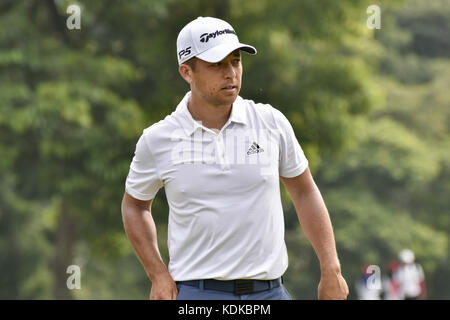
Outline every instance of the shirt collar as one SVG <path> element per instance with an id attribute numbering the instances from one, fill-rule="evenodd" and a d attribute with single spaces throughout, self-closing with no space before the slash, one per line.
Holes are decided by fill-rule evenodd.
<path id="1" fill-rule="evenodd" d="M 186 133 L 186 134 L 191 135 L 199 128 L 203 128 L 199 121 L 195 120 L 189 111 L 187 106 L 191 95 L 191 91 L 188 91 L 175 110 L 181 115 L 182 121 L 182 126 Z M 239 123 L 247 125 L 247 117 L 245 107 L 245 103 L 239 95 L 233 104 L 229 120 L 231 122 Z"/>

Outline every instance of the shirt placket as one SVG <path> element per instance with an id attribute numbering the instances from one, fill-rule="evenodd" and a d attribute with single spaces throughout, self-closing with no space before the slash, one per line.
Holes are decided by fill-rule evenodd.
<path id="1" fill-rule="evenodd" d="M 229 170 L 230 166 L 228 160 L 226 156 L 225 147 L 225 143 L 222 132 L 219 132 L 216 137 L 215 139 L 216 159 L 222 170 Z"/>

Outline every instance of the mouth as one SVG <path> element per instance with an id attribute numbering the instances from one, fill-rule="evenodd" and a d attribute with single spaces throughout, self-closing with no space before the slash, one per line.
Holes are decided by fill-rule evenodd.
<path id="1" fill-rule="evenodd" d="M 237 91 L 237 89 L 238 87 L 234 85 L 230 85 L 225 87 L 224 87 L 220 90 L 226 91 L 224 92 L 235 93 L 233 92 Z"/>

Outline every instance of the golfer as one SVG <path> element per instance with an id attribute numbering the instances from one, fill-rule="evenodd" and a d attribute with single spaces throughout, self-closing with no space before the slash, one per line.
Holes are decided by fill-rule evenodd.
<path id="1" fill-rule="evenodd" d="M 318 299 L 347 299 L 348 287 L 341 274 L 341 269 L 336 250 L 333 230 L 325 204 L 308 168 L 308 162 L 288 120 L 281 112 L 269 105 L 256 103 L 239 96 L 243 69 L 240 52 L 256 54 L 255 47 L 240 43 L 233 27 L 225 21 L 210 17 L 200 17 L 188 23 L 180 32 L 177 41 L 177 54 L 180 74 L 191 87 L 173 113 L 144 130 L 138 142 L 126 181 L 122 207 L 122 214 L 125 230 L 152 284 L 149 299 L 262 299 L 292 299 L 283 284 L 282 277 L 288 266 L 288 257 L 284 237 L 284 223 L 279 180 L 285 185 L 292 199 L 301 225 L 320 261 L 321 275 L 318 291 Z M 152 201 L 163 186 L 169 206 L 168 223 L 168 245 L 170 260 L 167 268 L 161 258 L 157 242 L 157 232 L 151 212 Z"/>

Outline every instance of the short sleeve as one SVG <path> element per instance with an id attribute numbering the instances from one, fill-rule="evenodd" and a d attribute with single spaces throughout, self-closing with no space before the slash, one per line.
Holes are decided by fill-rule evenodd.
<path id="1" fill-rule="evenodd" d="M 153 199 L 156 195 L 159 189 L 163 186 L 163 182 L 160 178 L 155 160 L 147 143 L 145 134 L 143 134 L 138 141 L 135 152 L 125 184 L 125 191 L 134 198 L 145 201 Z"/>
<path id="2" fill-rule="evenodd" d="M 279 147 L 280 151 L 279 160 L 279 175 L 283 177 L 290 178 L 295 177 L 303 173 L 308 168 L 308 161 L 296 137 L 292 126 L 287 118 L 278 110 L 274 109 L 275 120 L 280 133 Z"/>

